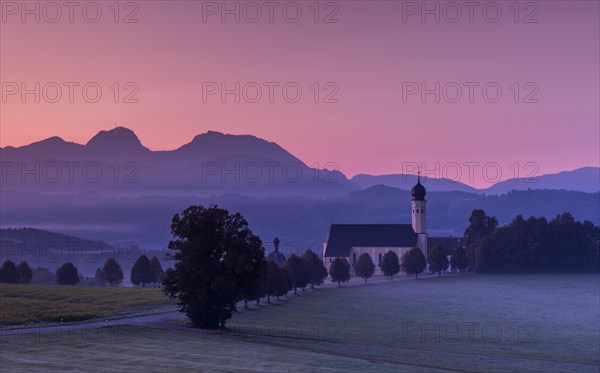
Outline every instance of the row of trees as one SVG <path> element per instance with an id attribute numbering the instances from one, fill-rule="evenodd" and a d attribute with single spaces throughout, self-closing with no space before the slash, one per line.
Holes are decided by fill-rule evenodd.
<path id="1" fill-rule="evenodd" d="M 18 266 L 13 262 L 9 260 L 6 260 L 0 269 L 0 283 L 18 283 L 27 284 L 31 282 L 33 276 L 32 271 L 29 265 L 25 261 L 21 262 Z"/>
<path id="2" fill-rule="evenodd" d="M 309 249 L 299 256 L 292 254 L 280 267 L 274 260 L 266 260 L 262 266 L 260 276 L 254 281 L 248 281 L 242 289 L 239 300 L 243 300 L 246 308 L 248 305 L 248 301 L 255 301 L 260 305 L 260 299 L 266 297 L 269 304 L 272 296 L 279 297 L 285 295 L 292 290 L 296 294 L 298 289 L 305 290 L 307 286 L 313 287 L 322 284 L 327 275 L 327 271 L 323 263 L 316 253 Z"/>
<path id="3" fill-rule="evenodd" d="M 144 288 L 146 284 L 151 283 L 158 284 L 163 273 L 162 267 L 158 258 L 154 255 L 150 261 L 146 255 L 142 255 L 135 262 L 131 272 L 131 282 L 136 285 L 142 285 Z M 82 281 L 79 271 L 73 263 L 68 262 L 59 267 L 54 276 L 49 270 L 42 268 L 35 269 L 36 275 L 44 277 L 42 283 L 51 283 L 55 280 L 58 285 L 76 285 Z M 34 272 L 30 267 L 27 262 L 23 261 L 18 266 L 13 262 L 7 259 L 0 269 L 0 283 L 16 283 L 29 284 L 32 280 Z M 111 287 L 122 283 L 124 277 L 122 268 L 118 262 L 112 258 L 108 258 L 102 268 L 97 268 L 93 283 L 96 285 L 102 285 L 109 284 Z"/>
<path id="4" fill-rule="evenodd" d="M 420 273 L 422 273 L 429 263 L 429 270 L 433 273 L 438 273 L 441 277 L 441 272 L 448 269 L 449 261 L 446 253 L 444 249 L 441 245 L 437 244 L 428 252 L 427 259 L 420 249 L 416 247 L 408 251 L 402 256 L 402 264 L 395 252 L 389 251 L 383 255 L 380 268 L 384 275 L 393 280 L 393 276 L 398 274 L 401 270 L 410 275 L 414 275 L 416 279 Z M 342 282 L 348 282 L 351 276 L 350 270 L 351 266 L 345 258 L 337 258 L 332 261 L 329 272 L 332 280 L 340 286 Z M 354 266 L 354 273 L 359 277 L 363 278 L 365 282 L 374 275 L 376 267 L 369 254 L 364 253 L 359 256 Z"/>
<path id="5" fill-rule="evenodd" d="M 138 257 L 131 270 L 130 277 L 131 283 L 135 285 L 142 285 L 143 288 L 148 284 L 153 283 L 155 288 L 160 281 L 164 272 L 159 259 L 154 255 L 150 260 L 145 254 Z M 95 277 L 101 285 L 107 284 L 112 287 L 121 284 L 124 278 L 123 270 L 118 262 L 112 258 L 108 258 L 103 267 L 96 270 Z"/>

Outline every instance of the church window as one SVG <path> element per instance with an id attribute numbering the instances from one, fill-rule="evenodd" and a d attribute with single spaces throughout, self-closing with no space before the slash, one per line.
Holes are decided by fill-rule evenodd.
<path id="1" fill-rule="evenodd" d="M 353 253 L 353 259 L 352 262 L 353 260 L 353 265 L 356 264 L 356 253 Z"/>

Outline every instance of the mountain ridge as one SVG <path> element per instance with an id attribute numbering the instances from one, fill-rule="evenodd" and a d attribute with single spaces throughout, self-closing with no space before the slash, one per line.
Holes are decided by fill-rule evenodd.
<path id="1" fill-rule="evenodd" d="M 145 146 L 133 130 L 120 126 L 109 130 L 101 130 L 84 144 L 67 141 L 56 136 L 18 147 L 0 147 L 2 161 L 26 162 L 62 160 L 80 162 L 101 162 L 104 174 L 111 174 L 110 164 L 126 167 L 135 162 L 143 186 L 139 186 L 138 191 L 167 194 L 182 189 L 186 192 L 211 193 L 247 193 L 251 195 L 273 195 L 326 196 L 342 195 L 351 191 L 365 189 L 375 185 L 386 185 L 409 191 L 416 182 L 416 176 L 411 174 L 391 174 L 381 175 L 359 174 L 349 178 L 340 171 L 317 170 L 309 167 L 300 159 L 278 144 L 252 135 L 234 135 L 211 130 L 194 136 L 192 140 L 174 149 L 154 151 Z M 600 167 L 587 166 L 581 168 L 536 176 L 533 183 L 527 183 L 525 178 L 503 180 L 486 188 L 478 189 L 456 180 L 424 177 L 420 178 L 428 191 L 458 191 L 483 194 L 502 194 L 514 190 L 541 189 L 560 189 L 593 192 L 600 191 Z M 135 188 L 107 184 L 101 182 L 96 185 L 84 185 L 104 191 L 132 192 Z M 282 173 L 282 166 L 302 175 L 298 180 Z M 59 191 L 64 182 L 45 186 L 51 190 Z M 3 181 L 3 187 L 13 187 L 15 183 Z M 278 174 L 273 177 L 274 166 L 279 167 Z M 66 185 L 71 192 L 76 186 Z M 169 180 L 173 190 L 169 190 Z"/>

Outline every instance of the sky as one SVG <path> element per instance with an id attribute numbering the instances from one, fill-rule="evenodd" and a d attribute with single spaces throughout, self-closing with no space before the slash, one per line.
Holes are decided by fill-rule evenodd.
<path id="1" fill-rule="evenodd" d="M 61 2 L 0 2 L 0 79 L 2 86 L 0 117 L 0 146 L 19 146 L 53 136 L 84 144 L 97 132 L 121 125 L 134 130 L 144 145 L 154 150 L 174 149 L 209 130 L 233 134 L 251 134 L 277 143 L 313 167 L 333 163 L 349 177 L 359 173 L 386 174 L 412 171 L 415 163 L 432 177 L 449 177 L 483 189 L 492 182 L 516 176 L 532 176 L 589 166 L 600 166 L 599 61 L 600 10 L 598 1 L 476 2 L 471 9 L 462 2 L 348 1 L 261 2 L 153 1 L 119 2 L 116 7 L 112 1 L 78 2 L 70 9 Z"/>

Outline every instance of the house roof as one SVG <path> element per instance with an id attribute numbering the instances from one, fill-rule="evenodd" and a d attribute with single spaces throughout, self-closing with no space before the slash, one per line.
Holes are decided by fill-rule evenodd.
<path id="1" fill-rule="evenodd" d="M 447 255 L 453 255 L 456 248 L 464 244 L 464 239 L 461 237 L 455 237 L 450 236 L 446 237 L 428 237 L 427 241 L 427 245 L 428 249 L 432 249 L 434 245 L 439 244 L 443 247 Z"/>
<path id="2" fill-rule="evenodd" d="M 411 224 L 331 224 L 325 252 L 326 257 L 348 257 L 352 247 L 413 247 L 417 245 L 417 235 L 414 231 Z"/>

